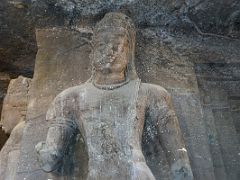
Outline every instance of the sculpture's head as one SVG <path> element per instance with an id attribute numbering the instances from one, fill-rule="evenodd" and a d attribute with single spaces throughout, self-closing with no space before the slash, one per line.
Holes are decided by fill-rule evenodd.
<path id="1" fill-rule="evenodd" d="M 115 76 L 120 76 L 124 75 L 125 80 L 130 79 L 136 79 L 137 76 L 134 64 L 135 44 L 135 29 L 134 25 L 129 17 L 121 13 L 115 13 L 110 13 L 106 14 L 102 20 L 97 24 L 94 31 L 93 46 L 93 76 L 115 74 Z"/>

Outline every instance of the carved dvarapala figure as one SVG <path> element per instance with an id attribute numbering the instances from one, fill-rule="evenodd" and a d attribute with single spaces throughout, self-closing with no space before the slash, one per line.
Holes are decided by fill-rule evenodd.
<path id="1" fill-rule="evenodd" d="M 193 179 L 188 157 L 180 131 L 178 121 L 175 115 L 168 92 L 163 88 L 159 86 L 145 83 L 141 83 L 137 76 L 134 65 L 135 41 L 135 29 L 133 24 L 129 18 L 123 14 L 119 13 L 108 13 L 96 26 L 94 33 L 93 66 L 92 78 L 85 84 L 67 89 L 58 95 L 47 112 L 47 120 L 52 121 L 52 125 L 48 131 L 46 142 L 39 143 L 36 147 L 39 154 L 43 170 L 50 172 L 61 166 L 61 161 L 69 145 L 70 140 L 79 129 L 84 139 L 89 157 L 87 180 L 153 180 L 156 179 L 147 165 L 141 149 L 142 136 L 146 112 L 157 127 L 157 136 L 163 147 L 168 153 L 167 157 L 172 171 L 173 179 Z"/>

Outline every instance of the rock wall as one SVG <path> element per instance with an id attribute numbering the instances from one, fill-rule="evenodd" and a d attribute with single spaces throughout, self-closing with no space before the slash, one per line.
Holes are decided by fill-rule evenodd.
<path id="1" fill-rule="evenodd" d="M 119 10 L 128 14 L 136 24 L 137 28 L 136 62 L 138 73 L 143 82 L 158 84 L 166 88 L 172 95 L 175 108 L 183 132 L 194 174 L 196 179 L 240 179 L 239 170 L 239 124 L 237 120 L 239 116 L 239 93 L 240 88 L 238 84 L 240 51 L 239 50 L 240 43 L 239 38 L 240 26 L 240 2 L 236 0 L 183 0 L 179 1 L 173 0 L 138 0 L 108 1 L 104 0 L 96 1 L 74 0 L 70 1 L 60 0 L 37 1 L 19 0 L 1 0 L 0 5 L 0 21 L 1 25 L 0 34 L 1 38 L 0 43 L 0 72 L 5 72 L 11 79 L 20 74 L 31 77 L 34 71 L 34 84 L 31 90 L 31 101 L 29 105 L 28 116 L 29 123 L 27 127 L 22 148 L 19 172 L 23 177 L 32 178 L 31 173 L 36 172 L 35 176 L 41 175 L 37 165 L 33 149 L 36 142 L 44 138 L 47 125 L 43 123 L 46 110 L 49 104 L 55 95 L 67 87 L 84 82 L 90 75 L 90 64 L 88 56 L 90 49 L 88 42 L 91 37 L 91 29 L 94 25 L 106 12 Z M 35 38 L 35 27 L 48 28 L 37 32 L 38 52 L 34 69 L 35 57 L 37 46 Z M 0 93 L 5 94 L 8 82 L 0 80 Z"/>
<path id="2" fill-rule="evenodd" d="M 0 71 L 8 72 L 15 78 L 19 75 L 23 75 L 27 77 L 31 77 L 34 70 L 34 61 L 37 50 L 37 46 L 35 38 L 35 28 L 42 28 L 60 26 L 70 27 L 73 26 L 93 24 L 103 16 L 107 12 L 112 11 L 121 10 L 130 15 L 138 27 L 146 28 L 152 27 L 170 30 L 175 34 L 183 33 L 186 34 L 198 34 L 204 36 L 213 36 L 231 38 L 239 38 L 240 26 L 240 4 L 239 0 L 121 0 L 117 1 L 99 0 L 40 0 L 36 1 L 22 0 L 1 0 L 0 5 L 0 22 L 1 26 L 0 33 L 1 38 L 0 41 Z"/>
<path id="3" fill-rule="evenodd" d="M 228 135 L 233 128 L 239 128 L 236 124 L 237 120 L 229 121 L 223 117 L 224 124 L 219 122 L 211 127 L 207 124 L 211 123 L 211 116 L 206 115 L 202 91 L 205 90 L 209 95 L 210 87 L 201 84 L 201 78 L 204 78 L 211 71 L 203 65 L 217 67 L 222 64 L 226 64 L 223 68 L 226 72 L 230 72 L 232 66 L 227 69 L 228 65 L 234 63 L 237 68 L 239 53 L 236 49 L 240 42 L 212 37 L 203 38 L 199 36 L 173 36 L 171 32 L 163 31 L 157 28 L 138 28 L 137 33 L 136 64 L 139 77 L 145 82 L 158 84 L 166 88 L 172 95 L 174 104 L 183 134 L 189 155 L 195 179 L 230 179 L 234 180 L 239 178 L 239 164 L 237 160 L 238 156 L 238 132 Z M 30 103 L 28 109 L 28 123 L 22 146 L 19 173 L 19 179 L 23 178 L 30 179 L 34 177 L 46 177 L 46 175 L 40 170 L 38 166 L 34 149 L 35 144 L 39 141 L 44 140 L 46 133 L 47 125 L 44 121 L 47 108 L 50 103 L 57 93 L 70 86 L 76 85 L 85 81 L 90 77 L 91 67 L 91 63 L 88 57 L 91 49 L 90 42 L 92 34 L 90 29 L 78 28 L 73 29 L 59 28 L 52 28 L 54 29 L 37 30 L 37 38 L 39 50 L 37 56 Z M 226 133 L 219 143 L 220 147 L 216 148 L 212 143 L 213 139 L 211 135 L 212 131 L 217 132 L 222 129 L 227 128 Z M 238 117 L 237 111 L 239 104 L 233 100 L 238 98 L 234 95 L 232 99 L 235 112 L 234 118 Z M 157 179 L 164 179 L 164 174 L 158 174 L 157 167 L 152 167 Z M 234 89 L 235 94 L 239 90 L 239 86 L 235 84 Z M 234 143 L 226 144 L 230 139 L 234 137 L 235 139 Z M 222 97 L 222 93 L 218 94 L 213 90 L 213 95 Z M 73 173 L 84 172 L 84 169 L 78 169 Z M 219 113 L 215 115 L 217 119 L 223 115 Z M 145 151 L 151 152 L 151 149 L 145 149 Z M 148 163 L 150 167 L 152 163 L 150 160 Z M 234 69 L 231 72 L 239 72 Z M 50 175 L 51 178 L 59 178 Z M 207 77 L 211 77 L 210 73 Z M 227 155 L 231 152 L 231 156 Z"/>
<path id="4" fill-rule="evenodd" d="M 46 139 L 46 135 L 48 128 L 47 122 L 45 121 L 46 111 L 56 95 L 65 89 L 69 87 L 83 83 L 89 78 L 91 70 L 91 64 L 89 60 L 90 46 L 89 42 L 91 39 L 91 31 L 84 29 L 83 31 L 75 30 L 70 30 L 63 28 L 52 28 L 54 29 L 38 30 L 37 29 L 36 34 L 38 45 L 38 50 L 32 87 L 30 90 L 30 99 L 28 107 L 27 116 L 28 123 L 27 123 L 23 137 L 18 173 L 20 175 L 16 178 L 20 180 L 24 179 L 29 180 L 36 179 L 59 179 L 58 175 L 45 174 L 39 167 L 39 163 L 37 159 L 37 155 L 35 150 L 35 146 L 37 143 Z M 86 174 L 84 167 L 87 166 L 77 166 L 81 169 L 77 169 L 72 172 L 70 161 L 65 160 L 67 164 L 64 170 L 62 178 L 73 178 L 73 173 L 79 178 Z M 81 148 L 81 141 L 76 148 L 79 148 L 79 154 L 75 155 L 79 161 L 73 162 L 76 164 L 87 162 L 84 152 L 84 148 Z"/>
<path id="5" fill-rule="evenodd" d="M 11 179 L 15 179 L 18 163 L 20 151 L 21 142 L 24 128 L 25 124 L 26 116 L 28 101 L 28 94 L 31 82 L 31 79 L 20 76 L 17 78 L 11 80 L 8 86 L 7 94 L 4 98 L 3 106 L 2 110 L 1 119 L 2 128 L 4 132 L 10 135 L 0 152 L 0 180 Z"/>
<path id="6" fill-rule="evenodd" d="M 2 107 L 3 101 L 5 96 L 7 92 L 7 88 L 10 80 L 10 76 L 9 78 L 8 74 L 2 73 L 0 73 L 0 116 L 1 118 Z M 6 141 L 8 137 L 9 136 L 5 133 L 4 132 L 0 126 L 0 151 L 2 147 Z"/>
<path id="7" fill-rule="evenodd" d="M 215 168 L 216 179 L 239 179 L 240 175 L 239 169 L 240 165 L 240 158 L 239 154 L 240 148 L 240 141 L 239 131 L 240 127 L 239 120 L 240 114 L 239 105 L 240 101 L 239 96 L 239 89 L 240 85 L 239 76 L 238 71 L 239 73 L 240 68 L 239 64 L 235 63 L 226 64 L 224 63 L 217 64 L 196 64 L 196 70 L 200 91 L 201 97 L 201 101 L 203 108 L 203 116 L 206 126 L 208 139 L 212 156 L 213 164 Z"/>

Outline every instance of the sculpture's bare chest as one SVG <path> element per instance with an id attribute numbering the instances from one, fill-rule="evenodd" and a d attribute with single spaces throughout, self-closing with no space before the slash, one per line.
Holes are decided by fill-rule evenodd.
<path id="1" fill-rule="evenodd" d="M 79 105 L 80 112 L 78 116 L 80 129 L 83 133 L 84 138 L 87 145 L 89 158 L 89 165 L 92 166 L 102 167 L 103 171 L 110 172 L 118 171 L 120 169 L 129 171 L 131 163 L 129 162 L 137 160 L 141 161 L 144 159 L 141 153 L 141 135 L 144 122 L 144 117 L 140 118 L 137 118 L 137 108 L 136 106 L 138 95 L 138 85 L 130 84 L 124 88 L 119 88 L 116 90 L 111 90 L 91 89 L 94 87 L 87 88 L 79 95 L 80 101 L 78 101 L 83 103 Z M 136 152 L 140 152 L 136 156 Z"/>
<path id="2" fill-rule="evenodd" d="M 109 141 L 105 144 L 116 143 L 113 149 L 109 149 L 108 145 L 102 144 L 102 148 L 105 149 L 106 153 L 109 153 L 113 151 L 123 150 L 127 144 L 131 145 L 131 142 L 139 132 L 139 125 L 143 123 L 138 119 L 136 118 L 137 114 L 136 105 L 138 94 L 137 96 L 138 90 L 133 88 L 135 84 L 131 84 L 124 88 L 119 88 L 115 90 L 103 90 L 91 87 L 85 89 L 85 92 L 80 94 L 81 101 L 79 115 L 79 120 L 83 129 L 84 135 L 87 140 L 89 136 L 92 142 L 94 139 L 98 145 L 98 140 Z"/>

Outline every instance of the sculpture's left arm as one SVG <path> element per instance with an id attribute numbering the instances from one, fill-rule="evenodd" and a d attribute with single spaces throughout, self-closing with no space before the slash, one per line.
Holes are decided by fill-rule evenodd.
<path id="1" fill-rule="evenodd" d="M 171 98 L 168 92 L 162 88 L 162 89 L 155 91 L 155 92 L 152 98 L 153 100 L 153 106 L 152 110 L 156 120 L 156 124 L 158 137 L 160 143 L 167 156 L 167 159 L 169 163 L 173 177 L 173 179 L 182 180 L 192 180 L 193 176 L 188 156 L 180 129 L 180 128 L 171 100 Z"/>
<path id="2" fill-rule="evenodd" d="M 44 171 L 49 172 L 53 171 L 57 169 L 62 165 L 62 161 L 77 131 L 77 126 L 75 120 L 74 113 L 72 113 L 72 109 L 74 106 L 70 103 L 72 102 L 71 98 L 65 98 L 61 96 L 57 96 L 49 108 L 46 116 L 46 120 L 50 122 L 50 125 L 45 142 L 39 142 L 35 147 L 38 153 L 40 162 L 41 162 L 41 167 Z"/>

